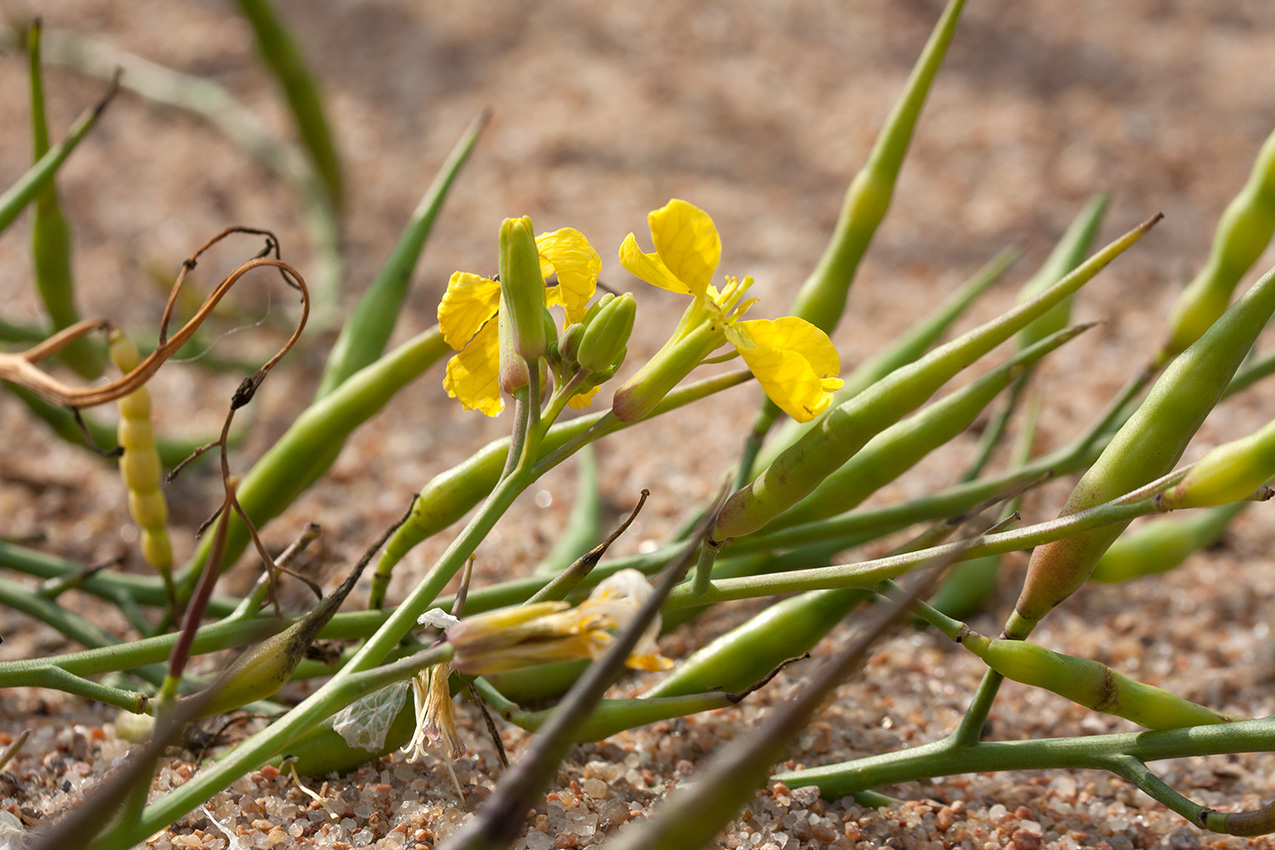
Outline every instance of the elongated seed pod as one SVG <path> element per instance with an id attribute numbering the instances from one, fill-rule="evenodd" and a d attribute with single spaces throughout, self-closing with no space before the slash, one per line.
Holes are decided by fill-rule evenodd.
<path id="1" fill-rule="evenodd" d="M 910 76 L 903 95 L 893 108 L 863 168 L 853 179 L 845 197 L 833 237 L 815 269 L 799 291 L 792 304 L 792 314 L 805 319 L 826 332 L 831 332 L 839 322 L 859 263 L 889 207 L 896 182 L 923 104 L 954 34 L 965 0 L 951 0 L 943 13 Z"/>
<path id="2" fill-rule="evenodd" d="M 1021 289 L 1018 300 L 1025 301 L 1045 290 L 1077 267 L 1088 254 L 1108 203 L 1108 196 L 1100 194 L 1091 199 L 1072 222 L 1043 265 Z M 1070 322 L 1072 298 L 1066 298 L 1018 333 L 1018 347 L 1025 348 L 1066 327 Z"/>
<path id="3" fill-rule="evenodd" d="M 778 456 L 754 481 L 734 493 L 723 508 L 710 535 L 718 543 L 758 530 L 810 493 L 831 473 L 865 445 L 868 440 L 923 403 L 949 379 L 1073 293 L 1159 221 L 1158 215 L 1109 245 L 1049 289 L 998 318 L 942 346 L 912 364 L 900 368 L 850 400 L 824 414 L 816 426 Z"/>
<path id="4" fill-rule="evenodd" d="M 327 595 L 301 619 L 284 630 L 250 646 L 236 658 L 211 687 L 216 688 L 215 694 L 201 710 L 201 717 L 227 712 L 272 695 L 291 679 L 292 674 L 319 633 L 337 611 L 362 574 L 368 559 L 362 559 L 336 589 Z"/>
<path id="5" fill-rule="evenodd" d="M 268 0 L 236 0 L 241 12 L 253 28 L 261 57 L 274 74 L 288 102 L 297 130 L 334 207 L 340 209 L 343 201 L 343 182 L 340 159 L 324 114 L 322 97 L 315 79 L 308 67 L 300 47 Z"/>
<path id="6" fill-rule="evenodd" d="M 1017 250 L 1006 248 L 964 283 L 932 312 L 924 316 L 883 349 L 863 361 L 845 376 L 843 387 L 833 394 L 833 406 L 840 405 L 895 370 L 914 361 L 923 355 L 971 305 L 997 281 L 1020 254 Z M 814 426 L 816 421 L 801 423 L 789 418 L 759 451 L 755 464 L 756 468 L 764 468 L 781 452 Z"/>
<path id="7" fill-rule="evenodd" d="M 163 576 L 170 576 L 172 567 L 171 545 L 166 531 L 167 509 L 166 500 L 160 488 L 161 464 L 150 416 L 150 402 L 148 389 L 143 386 L 119 400 L 120 420 L 118 426 L 118 439 L 123 452 L 119 461 L 119 469 L 128 491 L 129 510 L 140 530 L 143 557 Z M 141 360 L 135 344 L 121 331 L 117 329 L 111 332 L 109 339 L 109 357 L 122 373 L 132 372 Z"/>
<path id="8" fill-rule="evenodd" d="M 1241 502 L 1210 509 L 1192 512 L 1183 516 L 1161 517 L 1149 521 L 1132 532 L 1122 535 L 1103 555 L 1095 567 L 1090 580 L 1103 583 L 1117 583 L 1143 576 L 1166 572 L 1180 565 L 1193 553 L 1213 545 L 1220 540 L 1230 521 L 1252 503 Z"/>
<path id="9" fill-rule="evenodd" d="M 1275 271 L 1266 275 L 1189 348 L 1173 360 L 1151 390 L 1146 400 L 1122 427 L 1092 467 L 1082 477 L 1062 510 L 1063 516 L 1106 502 L 1152 481 L 1172 469 L 1275 310 Z M 1110 525 L 1039 547 L 1033 552 L 1020 596 L 1005 630 L 1008 637 L 1025 637 L 1039 620 L 1086 581 L 1100 557 L 1127 526 L 1127 522 Z"/>
<path id="10" fill-rule="evenodd" d="M 56 332 L 77 323 L 80 318 L 75 305 L 75 291 L 71 265 L 72 245 L 70 226 L 61 208 L 55 180 L 51 178 L 42 192 L 37 196 L 31 225 L 32 255 L 37 289 Z M 38 19 L 28 32 L 32 105 L 33 153 L 37 160 L 48 152 L 50 146 L 45 111 L 40 45 L 41 28 Z M 102 372 L 105 359 L 98 340 L 86 336 L 69 343 L 59 354 L 60 358 L 84 377 L 96 379 Z"/>
<path id="11" fill-rule="evenodd" d="M 1058 332 L 1023 351 L 984 376 L 881 432 L 838 469 L 829 475 L 809 496 L 781 515 L 769 526 L 772 530 L 821 519 L 852 509 L 879 489 L 905 472 L 935 449 L 945 444 L 968 427 L 996 396 L 1040 359 L 1093 326 L 1085 325 Z"/>
<path id="12" fill-rule="evenodd" d="M 1240 718 L 1225 715 L 1180 697 L 1164 689 L 1133 680 L 1096 661 L 1062 654 L 1023 640 L 991 639 L 975 633 L 961 638 L 961 643 L 998 673 L 1014 681 L 1046 689 L 1093 710 L 1122 717 L 1149 729 L 1158 730 L 1232 722 Z"/>
<path id="13" fill-rule="evenodd" d="M 1205 266 L 1177 299 L 1170 320 L 1170 337 L 1160 355 L 1161 362 L 1165 362 L 1185 349 L 1202 335 L 1226 309 L 1236 285 L 1262 254 L 1275 231 L 1275 133 L 1271 133 L 1261 147 L 1248 181 L 1227 207 L 1218 223 L 1209 259 Z"/>
<path id="14" fill-rule="evenodd" d="M 1275 476 L 1275 421 L 1245 437 L 1214 448 L 1195 463 L 1180 482 L 1160 497 L 1159 505 L 1167 510 L 1224 505 L 1247 499 Z"/>
<path id="15" fill-rule="evenodd" d="M 848 613 L 872 595 L 871 591 L 856 589 L 811 592 L 790 598 L 772 605 L 740 626 L 720 636 L 680 663 L 671 673 L 642 695 L 642 699 L 681 696 L 719 689 L 736 693 L 759 682 L 780 663 L 809 651 Z"/>

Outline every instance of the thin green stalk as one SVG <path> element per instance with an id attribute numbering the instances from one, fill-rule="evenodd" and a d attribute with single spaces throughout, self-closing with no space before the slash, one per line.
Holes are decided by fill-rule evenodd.
<path id="1" fill-rule="evenodd" d="M 669 597 L 668 605 L 670 609 L 785 593 L 824 589 L 856 587 L 870 589 L 882 580 L 898 578 L 930 559 L 956 552 L 962 560 L 1031 548 L 1047 542 L 1069 537 L 1082 531 L 1123 522 L 1160 511 L 1153 498 L 1149 497 L 1123 504 L 1123 499 L 1025 528 L 982 536 L 975 542 L 958 542 L 919 551 L 847 565 L 838 565 L 805 569 L 777 575 L 754 576 L 713 581 L 707 591 L 697 595 L 692 587 L 677 588 Z M 1155 482 L 1162 487 L 1170 486 L 1171 477 Z M 1185 469 L 1173 474 L 1185 475 Z"/>
<path id="2" fill-rule="evenodd" d="M 77 584 L 77 588 L 120 606 L 126 598 L 135 604 L 159 607 L 166 605 L 162 580 L 156 576 L 135 574 L 104 570 L 85 576 L 87 569 L 84 565 L 25 547 L 9 541 L 0 540 L 0 566 L 42 579 L 55 580 L 84 576 Z M 208 611 L 211 616 L 223 617 L 232 614 L 239 600 L 215 596 L 209 603 Z"/>
<path id="3" fill-rule="evenodd" d="M 116 707 L 135 714 L 149 713 L 151 704 L 149 697 L 145 694 L 104 685 L 76 675 L 58 667 L 44 667 L 29 676 L 25 686 L 46 688 L 60 691 Z"/>
<path id="4" fill-rule="evenodd" d="M 1198 726 L 1178 729 L 1076 737 L 979 743 L 968 747 L 955 746 L 950 738 L 908 749 L 860 759 L 853 762 L 779 774 L 773 778 L 791 787 L 817 786 L 825 797 L 832 799 L 858 791 L 906 782 L 958 774 L 992 772 L 1004 770 L 1110 769 L 1113 758 L 1132 757 L 1144 762 L 1175 758 L 1259 751 L 1266 751 L 1275 732 L 1275 717 L 1224 724 Z"/>

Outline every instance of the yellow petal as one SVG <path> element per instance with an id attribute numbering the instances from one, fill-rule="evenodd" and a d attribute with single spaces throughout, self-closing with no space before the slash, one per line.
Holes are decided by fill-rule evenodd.
<path id="1" fill-rule="evenodd" d="M 564 228 L 554 232 L 543 234 L 535 240 L 540 253 L 542 273 L 546 278 L 555 271 L 558 277 L 556 292 L 566 310 L 566 324 L 572 324 L 582 320 L 587 310 L 587 303 L 595 292 L 597 278 L 601 270 L 600 256 L 583 235 L 573 228 Z"/>
<path id="2" fill-rule="evenodd" d="M 568 405 L 574 409 L 584 409 L 589 407 L 594 397 L 601 388 L 595 386 L 589 391 L 572 396 L 568 401 Z"/>
<path id="3" fill-rule="evenodd" d="M 721 247 L 719 235 L 711 218 L 708 214 L 686 201 L 673 199 L 662 208 L 649 214 L 648 218 L 656 252 L 670 272 L 698 297 L 704 294 L 720 261 Z"/>
<path id="4" fill-rule="evenodd" d="M 739 352 L 770 399 L 798 422 L 808 422 L 824 411 L 831 403 L 831 393 L 843 384 L 837 376 L 840 368 L 839 355 L 825 333 L 804 320 L 796 317 L 786 317 L 778 320 L 759 320 L 735 323 L 727 327 L 726 336 Z"/>
<path id="5" fill-rule="evenodd" d="M 499 383 L 499 347 L 497 321 L 488 321 L 461 351 L 448 362 L 443 384 L 449 396 L 456 398 L 468 409 L 480 411 L 486 415 L 494 417 L 502 411 L 504 406 Z"/>
<path id="6" fill-rule="evenodd" d="M 629 233 L 620 247 L 619 256 L 622 266 L 636 277 L 654 286 L 681 294 L 692 294 L 691 289 L 671 273 L 657 254 L 647 254 L 642 252 L 638 246 L 634 234 Z"/>
<path id="7" fill-rule="evenodd" d="M 445 341 L 454 350 L 460 351 L 474 336 L 498 311 L 500 298 L 500 286 L 498 282 L 468 272 L 457 272 L 452 275 L 437 312 L 438 320 Z"/>

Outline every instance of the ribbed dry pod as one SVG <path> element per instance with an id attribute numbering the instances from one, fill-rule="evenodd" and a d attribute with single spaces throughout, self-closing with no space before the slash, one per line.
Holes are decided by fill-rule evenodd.
<path id="1" fill-rule="evenodd" d="M 119 461 L 119 470 L 127 488 L 130 513 L 140 528 L 141 546 L 144 557 L 169 583 L 173 561 L 171 545 L 166 530 L 168 512 L 166 500 L 160 488 L 161 464 L 150 414 L 151 410 L 149 391 L 143 386 L 118 400 L 121 418 L 118 424 L 118 441 L 123 452 Z M 109 335 L 109 356 L 115 366 L 126 375 L 138 366 L 140 357 L 137 347 L 122 331 L 115 329 Z"/>

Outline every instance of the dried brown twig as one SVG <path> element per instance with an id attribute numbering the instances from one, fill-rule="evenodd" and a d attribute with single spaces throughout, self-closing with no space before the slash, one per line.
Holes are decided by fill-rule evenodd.
<path id="1" fill-rule="evenodd" d="M 298 339 L 306 323 L 310 307 L 310 297 L 303 278 L 295 268 L 278 258 L 278 240 L 267 231 L 236 227 L 226 230 L 211 239 L 183 263 L 169 296 L 162 319 L 157 348 L 129 373 L 114 381 L 95 387 L 72 387 L 41 371 L 36 364 L 54 354 L 70 343 L 95 331 L 111 329 L 112 323 L 105 319 L 85 320 L 72 325 L 21 353 L 0 352 L 0 378 L 33 392 L 52 404 L 77 410 L 114 401 L 144 385 L 165 361 L 175 354 L 193 335 L 229 290 L 250 271 L 262 267 L 277 267 L 287 284 L 300 292 L 302 299 L 302 314 L 290 339 L 274 357 L 261 368 L 251 380 L 253 388 Z M 267 245 L 262 252 L 233 271 L 210 293 L 196 312 L 170 340 L 166 335 L 177 295 L 189 270 L 195 267 L 200 256 L 218 242 L 235 233 L 266 235 Z"/>

